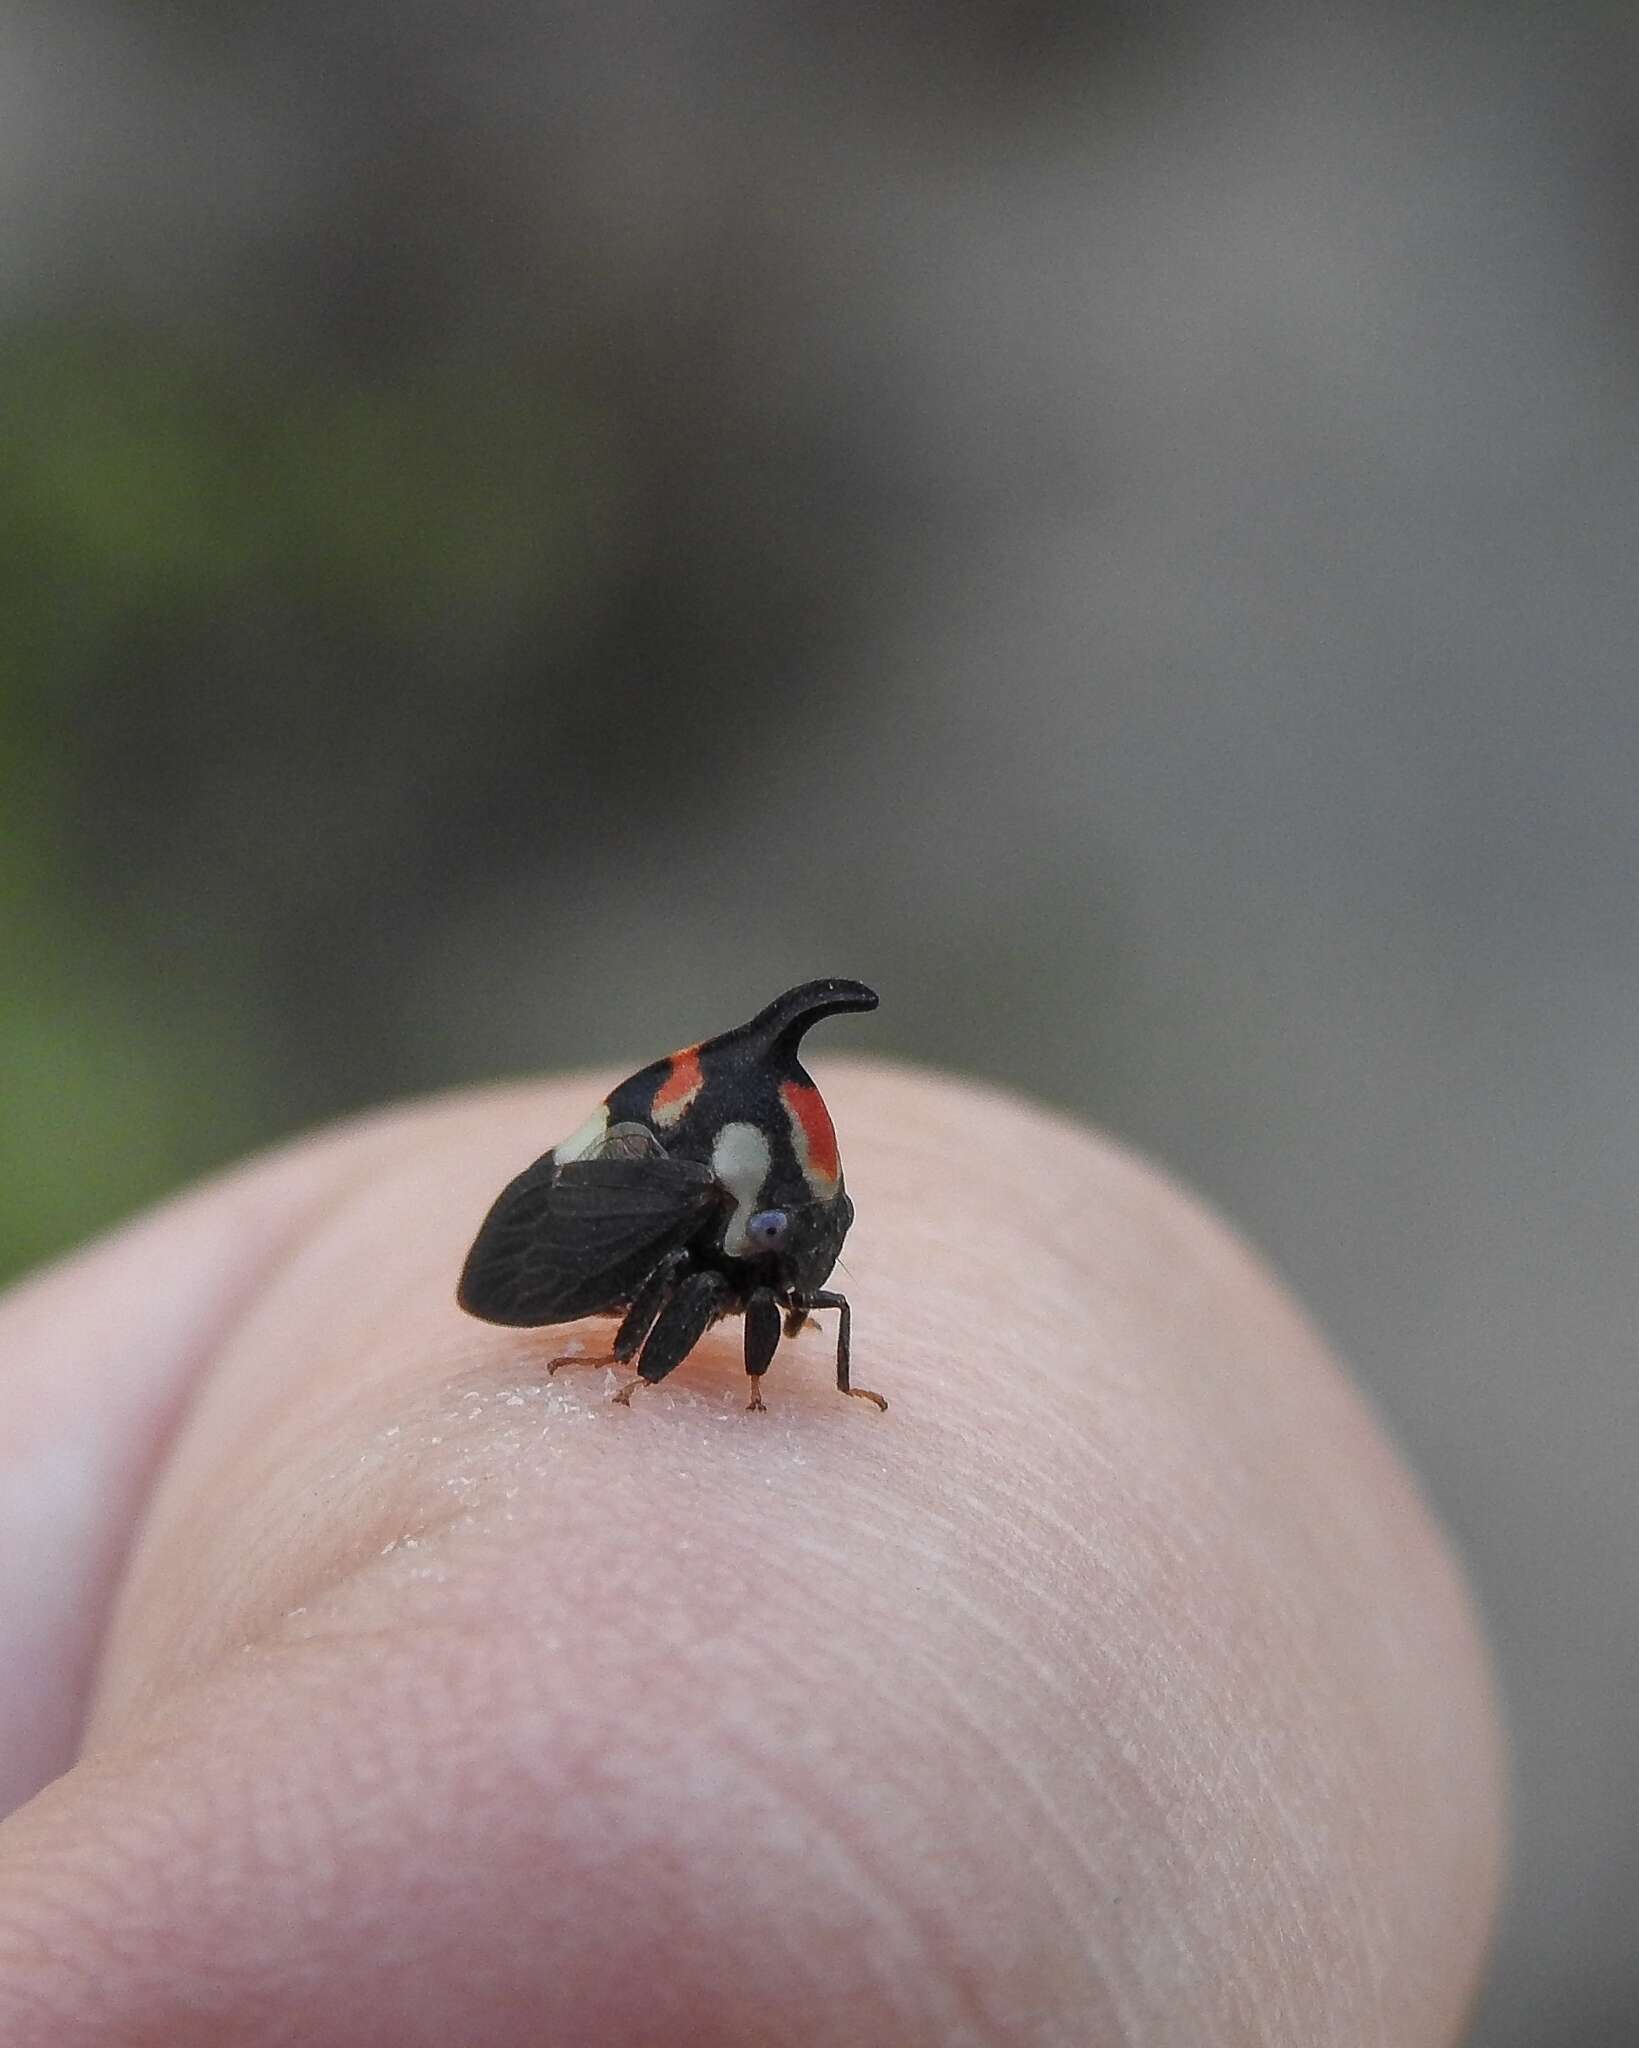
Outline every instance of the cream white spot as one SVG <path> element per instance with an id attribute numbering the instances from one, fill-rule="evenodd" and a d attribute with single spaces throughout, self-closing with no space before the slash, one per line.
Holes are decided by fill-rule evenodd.
<path id="1" fill-rule="evenodd" d="M 771 1151 L 768 1139 L 758 1127 L 748 1122 L 728 1122 L 719 1129 L 714 1142 L 711 1163 L 714 1174 L 735 1198 L 735 1206 L 725 1232 L 723 1249 L 729 1257 L 747 1257 L 750 1247 L 745 1225 L 761 1204 L 759 1199 L 771 1166 Z"/>
<path id="2" fill-rule="evenodd" d="M 600 1151 L 608 1135 L 609 1111 L 606 1103 L 600 1105 L 594 1113 L 567 1138 L 553 1147 L 553 1158 L 558 1165 L 594 1156 Z"/>

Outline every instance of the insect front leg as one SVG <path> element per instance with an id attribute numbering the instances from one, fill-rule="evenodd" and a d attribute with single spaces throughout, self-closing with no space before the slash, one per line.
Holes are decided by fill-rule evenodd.
<path id="1" fill-rule="evenodd" d="M 765 1406 L 760 1389 L 760 1379 L 770 1365 L 781 1338 L 781 1312 L 773 1292 L 766 1288 L 758 1288 L 746 1305 L 744 1343 L 746 1371 L 753 1379 L 752 1397 L 748 1404 L 748 1412 L 764 1410 Z"/>
<path id="2" fill-rule="evenodd" d="M 835 1308 L 839 1313 L 838 1339 L 836 1352 L 837 1386 L 842 1393 L 872 1401 L 884 1412 L 888 1404 L 883 1396 L 866 1389 L 852 1387 L 850 1382 L 851 1308 L 846 1298 L 834 1292 L 820 1291 L 807 1297 L 807 1308 Z"/>
<path id="3" fill-rule="evenodd" d="M 613 1399 L 629 1407 L 633 1391 L 639 1383 L 658 1383 L 687 1357 L 711 1323 L 723 1313 L 733 1299 L 733 1288 L 723 1275 L 709 1269 L 692 1271 L 680 1282 L 655 1319 L 643 1345 L 638 1362 L 638 1377 L 620 1387 Z"/>

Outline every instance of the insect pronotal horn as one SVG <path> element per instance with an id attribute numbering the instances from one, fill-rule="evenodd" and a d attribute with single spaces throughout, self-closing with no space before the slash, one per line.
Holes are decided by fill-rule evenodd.
<path id="1" fill-rule="evenodd" d="M 876 993 L 862 982 L 838 978 L 825 978 L 804 983 L 780 995 L 740 1029 L 742 1036 L 768 1051 L 792 1054 L 808 1029 L 821 1019 L 837 1013 L 874 1011 L 880 1001 Z"/>

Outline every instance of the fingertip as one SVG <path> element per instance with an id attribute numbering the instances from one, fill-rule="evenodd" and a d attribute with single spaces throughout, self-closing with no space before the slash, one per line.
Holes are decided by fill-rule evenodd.
<path id="1" fill-rule="evenodd" d="M 1470 1996 L 1495 1895 L 1500 1835 L 1496 1722 L 1482 1648 L 1457 1567 L 1399 1460 L 1301 1314 L 1228 1230 L 1151 1169 L 1035 1107 L 914 1071 L 837 1065 L 824 1070 L 859 1218 L 847 1248 L 858 1370 L 892 1407 L 839 1400 L 817 1346 L 788 1344 L 767 1383 L 769 1414 L 748 1416 L 733 1342 L 719 1337 L 628 1414 L 609 1406 L 600 1375 L 545 1375 L 535 1336 L 470 1325 L 446 1285 L 493 1188 L 572 1118 L 577 1090 L 476 1098 L 408 1124 L 234 1329 L 154 1506 L 109 1663 L 86 1797 L 138 1842 L 144 1813 L 210 1785 L 209 1857 L 178 1856 L 158 1920 L 120 1896 L 109 1953 L 181 1943 L 188 1967 L 143 1979 L 175 2025 L 214 1957 L 248 1999 L 278 2002 L 285 1918 L 318 1953 L 301 1967 L 357 2041 L 531 2041 L 547 2026 L 584 2043 L 665 2039 L 940 2042 L 1449 2042 Z M 462 1958 L 495 1999 L 488 2017 L 458 2003 Z"/>

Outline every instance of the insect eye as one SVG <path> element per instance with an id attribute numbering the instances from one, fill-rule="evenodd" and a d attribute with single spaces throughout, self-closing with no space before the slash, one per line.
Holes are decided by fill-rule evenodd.
<path id="1" fill-rule="evenodd" d="M 784 1244 L 789 1228 L 789 1216 L 784 1210 L 772 1209 L 755 1213 L 746 1224 L 747 1237 L 759 1250 L 767 1252 L 778 1251 Z"/>

